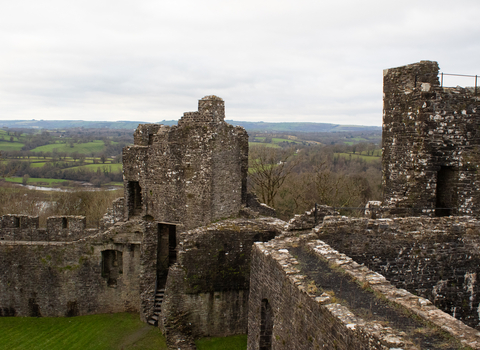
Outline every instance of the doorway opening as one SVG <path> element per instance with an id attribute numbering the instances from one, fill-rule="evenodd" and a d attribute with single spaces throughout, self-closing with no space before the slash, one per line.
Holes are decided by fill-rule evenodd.
<path id="1" fill-rule="evenodd" d="M 158 223 L 157 256 L 157 284 L 159 288 L 165 286 L 169 267 L 176 262 L 176 244 L 177 246 L 176 237 L 176 225 L 163 223 Z"/>
<path id="2" fill-rule="evenodd" d="M 456 168 L 449 166 L 441 166 L 440 170 L 437 173 L 436 200 L 436 205 L 435 216 L 439 217 L 444 216 L 449 216 L 454 214 L 454 208 L 456 208 L 458 204 L 457 185 L 458 176 L 458 172 Z"/>
<path id="3" fill-rule="evenodd" d="M 273 319 L 273 314 L 272 309 L 267 299 L 263 299 L 261 303 L 261 316 L 260 333 L 260 337 L 259 350 L 271 350 L 272 348 Z"/>

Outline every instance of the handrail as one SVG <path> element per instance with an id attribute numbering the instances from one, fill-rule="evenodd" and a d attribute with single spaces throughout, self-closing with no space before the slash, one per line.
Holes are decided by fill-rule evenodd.
<path id="1" fill-rule="evenodd" d="M 443 79 L 444 75 L 447 76 L 451 76 L 468 77 L 474 77 L 475 79 L 475 97 L 477 94 L 477 87 L 478 75 L 473 75 L 457 74 L 443 73 L 443 72 L 439 75 L 441 75 L 441 86 L 443 89 Z"/>

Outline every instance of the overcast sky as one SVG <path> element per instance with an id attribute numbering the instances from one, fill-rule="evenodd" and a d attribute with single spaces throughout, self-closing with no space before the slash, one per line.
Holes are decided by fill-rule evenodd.
<path id="1" fill-rule="evenodd" d="M 382 125 L 382 70 L 425 60 L 436 60 L 444 73 L 480 74 L 480 0 L 435 1 L 347 0 L 328 1 L 294 0 L 241 0 L 111 1 L 97 0 L 67 1 L 11 0 L 0 3 L 0 119 L 36 119 L 131 120 L 155 122 L 180 118 L 184 112 L 197 110 L 197 100 L 211 94 L 222 97 L 226 104 L 227 119 L 276 122 L 291 121 L 326 122 L 343 124 Z M 472 78 L 461 82 L 445 80 L 446 85 L 474 86 Z"/>

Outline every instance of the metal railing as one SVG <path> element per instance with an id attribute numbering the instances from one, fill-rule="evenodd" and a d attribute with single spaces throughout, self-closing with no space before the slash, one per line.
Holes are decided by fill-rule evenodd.
<path id="1" fill-rule="evenodd" d="M 441 72 L 440 75 L 440 85 L 443 89 L 444 76 L 451 76 L 464 77 L 475 78 L 474 91 L 475 96 L 477 95 L 478 87 L 478 75 L 473 75 L 457 74 L 445 73 Z M 415 75 L 415 81 L 414 86 L 417 87 L 418 77 L 420 75 Z M 430 76 L 434 75 L 437 76 L 437 74 L 435 73 L 428 73 L 424 75 Z"/>
<path id="2" fill-rule="evenodd" d="M 476 75 L 472 75 L 456 74 L 442 73 L 444 72 L 440 73 L 441 81 L 441 86 L 443 89 L 443 84 L 444 76 L 453 76 L 464 77 L 468 77 L 475 78 L 475 82 L 474 89 L 475 97 L 477 94 L 477 86 L 478 76 Z"/>

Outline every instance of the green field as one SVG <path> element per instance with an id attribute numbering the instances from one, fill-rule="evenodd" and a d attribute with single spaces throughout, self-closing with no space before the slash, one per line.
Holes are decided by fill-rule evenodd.
<path id="1" fill-rule="evenodd" d="M 19 151 L 24 145 L 23 143 L 15 142 L 0 141 L 0 151 Z"/>
<path id="2" fill-rule="evenodd" d="M 30 185 L 35 185 L 39 183 L 44 184 L 50 186 L 55 183 L 59 183 L 69 181 L 67 180 L 60 179 L 42 178 L 29 178 L 27 184 Z M 22 177 L 6 177 L 2 179 L 8 182 L 21 183 L 22 183 L 23 179 Z"/>
<path id="3" fill-rule="evenodd" d="M 103 141 L 99 140 L 96 140 L 91 142 L 78 144 L 74 144 L 74 147 L 70 147 L 69 143 L 59 143 L 44 145 L 31 150 L 33 152 L 53 152 L 54 148 L 58 152 L 72 153 L 75 152 L 81 153 L 89 155 L 93 152 L 96 153 L 103 151 L 105 145 Z"/>
<path id="4" fill-rule="evenodd" d="M 348 153 L 336 153 L 334 154 L 344 158 L 349 158 L 356 159 L 360 158 L 368 162 L 377 161 L 378 161 L 382 158 L 381 157 L 376 155 L 374 156 L 370 156 L 358 154 Z"/>
<path id="5" fill-rule="evenodd" d="M 253 142 L 249 142 L 249 147 L 263 146 L 268 147 L 275 148 L 279 148 L 281 147 L 277 144 L 273 143 L 269 143 Z"/>
<path id="6" fill-rule="evenodd" d="M 68 318 L 56 318 L 0 317 L 0 349 L 19 350 L 53 350 L 76 349 L 80 350 L 141 349 L 147 350 L 154 349 L 167 349 L 164 338 L 159 329 L 146 325 L 141 322 L 138 314 L 119 313 L 121 314 L 110 314 L 74 317 Z"/>
<path id="7" fill-rule="evenodd" d="M 65 318 L 61 317 L 57 318 L 45 317 L 36 318 L 26 317 L 0 317 L 0 350 L 62 350 L 66 349 L 73 350 L 111 350 L 118 349 L 131 350 L 135 349 L 142 350 L 167 350 L 165 339 L 158 328 L 152 327 L 141 322 L 138 314 L 119 313 L 115 314 L 106 314 Z M 196 341 L 198 350 L 247 350 L 247 335 L 238 335 L 224 338 L 205 338 Z"/>
<path id="8" fill-rule="evenodd" d="M 95 171 L 99 169 L 102 170 L 105 168 L 110 171 L 115 172 L 121 172 L 122 170 L 122 164 L 120 163 L 113 164 L 109 163 L 103 164 L 99 163 L 101 164 L 91 164 L 80 166 L 79 166 L 68 168 L 68 170 L 71 170 L 86 169 Z"/>

